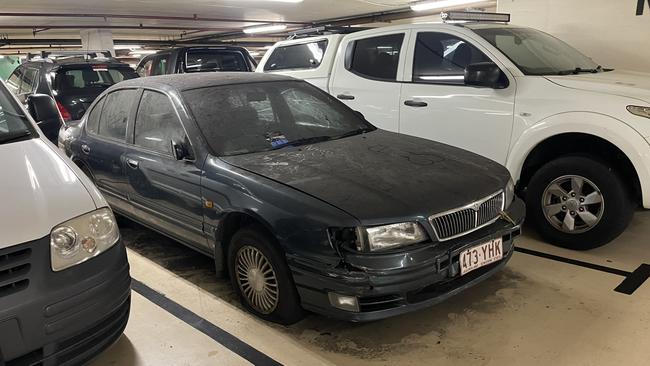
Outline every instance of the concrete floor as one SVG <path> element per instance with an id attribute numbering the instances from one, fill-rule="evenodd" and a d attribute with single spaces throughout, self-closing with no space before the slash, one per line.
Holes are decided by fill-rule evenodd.
<path id="1" fill-rule="evenodd" d="M 273 360 L 285 365 L 547 365 L 647 365 L 650 342 L 650 280 L 629 295 L 613 291 L 626 277 L 559 261 L 517 252 L 504 271 L 479 285 L 437 306 L 399 317 L 366 324 L 351 324 L 311 315 L 296 325 L 286 328 L 258 320 L 241 309 L 227 280 L 215 279 L 211 260 L 159 235 L 130 222 L 124 222 L 122 233 L 128 246 L 133 278 L 205 320 L 189 322 L 199 327 L 209 323 L 224 334 L 233 336 L 219 343 L 134 291 L 131 319 L 123 337 L 91 365 L 240 365 L 252 363 L 241 357 L 252 354 L 238 346 L 246 345 L 267 359 L 249 358 L 255 364 L 273 364 Z M 589 252 L 573 252 L 544 244 L 531 235 L 526 235 L 515 244 L 519 247 L 631 272 L 644 263 L 649 263 L 650 212 L 638 212 L 628 230 L 612 244 Z M 239 340 L 233 347 L 232 339 Z"/>

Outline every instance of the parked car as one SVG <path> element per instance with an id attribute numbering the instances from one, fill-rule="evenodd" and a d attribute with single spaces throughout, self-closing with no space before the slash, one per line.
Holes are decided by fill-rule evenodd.
<path id="1" fill-rule="evenodd" d="M 344 35 L 324 35 L 278 42 L 262 59 L 256 71 L 287 75 L 304 79 L 334 95 L 380 128 L 442 142 L 480 154 L 507 166 L 517 183 L 517 192 L 527 201 L 528 217 L 547 241 L 573 249 L 589 249 L 612 241 L 626 228 L 637 204 L 650 209 L 650 148 L 647 138 L 650 134 L 650 74 L 634 73 L 603 68 L 561 40 L 531 28 L 486 22 L 471 22 L 462 24 L 415 24 L 386 27 Z"/>
<path id="2" fill-rule="evenodd" d="M 347 320 L 364 321 L 387 317 L 432 305 L 486 278 L 500 269 L 513 254 L 513 238 L 519 235 L 525 209 L 521 200 L 514 198 L 514 185 L 506 168 L 481 156 L 439 143 L 379 130 L 334 98 L 307 83 L 286 77 L 249 73 L 216 73 L 197 75 L 170 75 L 124 81 L 100 96 L 82 122 L 81 135 L 71 143 L 73 160 L 94 180 L 114 210 L 214 258 L 218 272 L 226 269 L 246 309 L 267 320 L 292 324 L 301 317 L 302 308 Z"/>
<path id="3" fill-rule="evenodd" d="M 163 50 L 151 55 L 146 56 L 141 60 L 136 68 L 137 72 L 141 77 L 183 73 L 224 71 L 222 72 L 251 72 L 255 70 L 257 64 L 246 49 L 242 47 L 230 46 L 220 46 L 216 47 L 182 47 Z"/>
<path id="4" fill-rule="evenodd" d="M 48 139 L 54 143 L 63 142 L 58 140 L 59 130 L 64 130 L 76 124 L 96 97 L 110 86 L 120 81 L 137 77 L 135 71 L 128 65 L 110 57 L 110 54 L 93 51 L 89 52 L 71 51 L 72 52 L 43 53 L 39 56 L 31 57 L 15 69 L 7 80 L 7 86 L 29 110 L 32 115 L 39 123 L 40 128 Z M 60 124 L 59 120 L 43 121 L 39 120 L 30 104 L 31 97 L 39 94 L 48 95 L 54 99 L 64 123 Z"/>
<path id="5" fill-rule="evenodd" d="M 0 170 L 4 173 L 0 186 L 0 233 L 0 365 L 74 365 L 83 364 L 113 343 L 122 333 L 127 323 L 130 306 L 130 279 L 127 258 L 112 211 L 89 179 L 68 159 L 46 140 L 26 112 L 0 81 Z M 54 101 L 47 102 L 39 101 L 34 104 L 39 115 L 53 115 L 58 113 Z M 35 95 L 33 99 L 52 99 L 44 95 Z"/>

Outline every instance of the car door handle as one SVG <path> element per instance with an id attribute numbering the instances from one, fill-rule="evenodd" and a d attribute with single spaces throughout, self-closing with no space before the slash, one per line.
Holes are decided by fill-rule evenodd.
<path id="1" fill-rule="evenodd" d="M 131 159 L 127 159 L 126 162 L 128 166 L 132 169 L 138 169 L 139 165 L 139 162 L 136 160 Z"/>
<path id="2" fill-rule="evenodd" d="M 81 147 L 81 151 L 85 154 L 87 155 L 90 154 L 91 149 L 90 148 L 88 145 L 84 144 Z"/>
<path id="3" fill-rule="evenodd" d="M 429 105 L 425 102 L 412 100 L 406 100 L 405 102 L 404 100 L 404 105 L 411 107 L 426 107 Z"/>
<path id="4" fill-rule="evenodd" d="M 355 98 L 356 97 L 351 95 L 345 94 L 340 94 L 336 96 L 338 97 L 337 98 L 341 100 L 354 100 Z"/>

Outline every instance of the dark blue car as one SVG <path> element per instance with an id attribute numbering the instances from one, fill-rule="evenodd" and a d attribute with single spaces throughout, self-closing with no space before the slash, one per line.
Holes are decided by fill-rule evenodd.
<path id="1" fill-rule="evenodd" d="M 115 211 L 214 258 L 217 270 L 228 274 L 245 307 L 262 318 L 287 324 L 300 320 L 304 309 L 334 317 L 356 321 L 374 320 L 430 306 L 492 275 L 506 263 L 513 253 L 513 238 L 519 235 L 525 209 L 522 201 L 514 197 L 509 171 L 493 161 L 447 145 L 379 130 L 339 101 L 307 83 L 284 77 L 250 73 L 210 73 L 191 75 L 172 75 L 129 80 L 111 87 L 96 100 L 84 118 L 80 132 L 71 142 L 72 159 L 93 179 Z"/>

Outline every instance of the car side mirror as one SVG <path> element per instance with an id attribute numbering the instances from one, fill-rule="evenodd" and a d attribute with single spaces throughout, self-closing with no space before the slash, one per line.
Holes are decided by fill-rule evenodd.
<path id="1" fill-rule="evenodd" d="M 464 79 L 465 85 L 497 89 L 505 89 L 508 85 L 508 80 L 506 76 L 496 64 L 492 62 L 480 62 L 467 65 L 464 72 Z"/>
<path id="2" fill-rule="evenodd" d="M 176 160 L 185 160 L 192 161 L 195 159 L 194 158 L 188 148 L 182 143 L 180 143 L 174 140 L 171 140 L 171 146 L 173 155 Z"/>
<path id="3" fill-rule="evenodd" d="M 36 122 L 39 123 L 47 121 L 58 120 L 60 126 L 63 122 L 55 101 L 52 97 L 44 94 L 32 94 L 27 97 L 26 102 L 29 112 Z"/>

